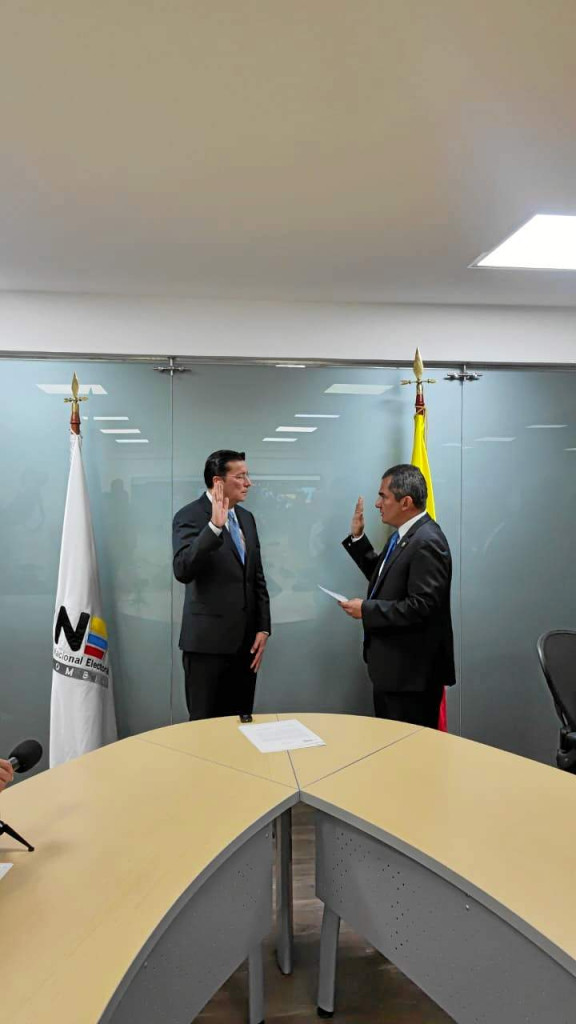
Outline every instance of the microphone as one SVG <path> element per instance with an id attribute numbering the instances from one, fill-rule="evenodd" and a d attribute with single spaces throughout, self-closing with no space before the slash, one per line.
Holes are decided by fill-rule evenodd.
<path id="1" fill-rule="evenodd" d="M 7 759 L 10 763 L 16 773 L 24 773 L 28 771 L 36 765 L 42 756 L 43 750 L 42 745 L 36 740 L 30 738 L 19 743 L 12 751 Z"/>
<path id="2" fill-rule="evenodd" d="M 7 759 L 16 773 L 23 773 L 28 771 L 36 765 L 42 756 L 43 750 L 41 745 L 37 740 L 29 739 L 21 742 L 14 748 Z M 0 836 L 6 834 L 18 842 L 23 844 L 30 852 L 34 852 L 34 847 L 10 826 L 5 822 L 0 820 Z"/>

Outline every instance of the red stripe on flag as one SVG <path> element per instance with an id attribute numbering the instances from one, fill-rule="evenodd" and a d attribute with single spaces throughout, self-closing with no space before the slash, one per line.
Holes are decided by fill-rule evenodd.
<path id="1" fill-rule="evenodd" d="M 439 713 L 438 730 L 448 732 L 447 715 L 446 690 L 444 687 Z"/>
<path id="2" fill-rule="evenodd" d="M 90 656 L 95 657 L 102 659 L 106 652 L 99 648 L 93 646 L 89 644 L 85 644 L 85 654 Z"/>

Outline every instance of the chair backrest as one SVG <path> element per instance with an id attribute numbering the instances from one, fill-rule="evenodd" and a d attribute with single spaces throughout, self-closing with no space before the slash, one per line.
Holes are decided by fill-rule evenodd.
<path id="1" fill-rule="evenodd" d="M 541 635 L 536 643 L 539 659 L 561 721 L 572 730 L 576 730 L 576 630 L 553 630 Z"/>

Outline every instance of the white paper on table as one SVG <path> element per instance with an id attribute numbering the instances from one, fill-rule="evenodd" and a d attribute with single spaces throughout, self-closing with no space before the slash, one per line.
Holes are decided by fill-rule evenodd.
<path id="1" fill-rule="evenodd" d="M 319 589 L 320 589 L 331 597 L 340 602 L 343 601 L 345 602 L 348 601 L 348 598 L 338 593 L 334 592 L 319 585 L 318 584 Z"/>
<path id="2" fill-rule="evenodd" d="M 254 746 L 262 753 L 269 753 L 295 749 L 301 749 L 316 746 L 325 745 L 324 741 L 309 729 L 296 719 L 256 724 L 240 725 L 239 729 Z"/>
<path id="3" fill-rule="evenodd" d="M 0 863 L 0 880 L 6 875 L 9 870 L 13 867 L 13 863 Z"/>

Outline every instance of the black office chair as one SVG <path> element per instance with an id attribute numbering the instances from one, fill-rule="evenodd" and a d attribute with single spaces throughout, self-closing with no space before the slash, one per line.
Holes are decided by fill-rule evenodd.
<path id="1" fill-rule="evenodd" d="M 553 698 L 557 713 L 562 724 L 560 731 L 560 743 L 556 758 L 556 764 L 562 770 L 576 774 L 576 630 L 552 630 L 541 635 L 537 642 L 537 651 L 541 666 Z"/>

